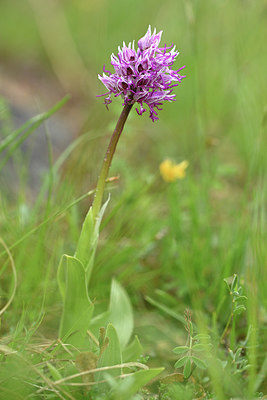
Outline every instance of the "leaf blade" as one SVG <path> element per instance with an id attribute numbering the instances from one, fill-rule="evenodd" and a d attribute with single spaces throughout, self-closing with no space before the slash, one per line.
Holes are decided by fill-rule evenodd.
<path id="1" fill-rule="evenodd" d="M 128 295 L 124 288 L 114 279 L 112 281 L 110 299 L 109 309 L 110 315 L 110 322 L 113 324 L 117 331 L 122 348 L 124 348 L 128 343 L 133 331 L 134 322 L 133 319 L 133 312 L 131 303 Z"/>

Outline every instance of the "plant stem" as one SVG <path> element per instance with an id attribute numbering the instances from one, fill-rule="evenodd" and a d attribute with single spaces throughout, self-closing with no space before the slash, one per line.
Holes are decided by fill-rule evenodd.
<path id="1" fill-rule="evenodd" d="M 130 111 L 132 107 L 132 104 L 126 104 L 123 109 L 116 126 L 112 136 L 107 150 L 105 156 L 100 174 L 98 180 L 97 186 L 95 191 L 95 195 L 92 207 L 92 211 L 94 219 L 96 219 L 99 213 L 101 207 L 104 191 L 106 178 L 107 178 L 109 170 L 116 148 L 119 139 L 123 129 L 125 123 Z"/>
<path id="2" fill-rule="evenodd" d="M 220 338 L 220 343 L 222 343 L 225 336 L 232 320 L 233 316 L 234 316 L 233 311 L 233 304 L 232 302 L 232 307 L 230 315 L 227 322 L 224 330 Z"/>

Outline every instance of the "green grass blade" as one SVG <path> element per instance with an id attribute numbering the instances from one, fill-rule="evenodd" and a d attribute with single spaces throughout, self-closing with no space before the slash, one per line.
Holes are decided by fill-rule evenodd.
<path id="1" fill-rule="evenodd" d="M 27 138 L 30 135 L 47 119 L 55 113 L 69 100 L 70 96 L 66 96 L 59 102 L 47 112 L 42 113 L 32 118 L 23 125 L 18 129 L 13 132 L 3 140 L 0 144 L 0 153 L 6 149 L 10 145 L 7 153 L 0 164 L 0 172 L 14 152 Z"/>

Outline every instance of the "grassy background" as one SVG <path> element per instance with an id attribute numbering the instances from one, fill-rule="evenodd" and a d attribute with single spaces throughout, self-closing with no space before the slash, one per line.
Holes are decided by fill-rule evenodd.
<path id="1" fill-rule="evenodd" d="M 187 306 L 192 310 L 194 322 L 222 333 L 229 315 L 231 304 L 223 279 L 238 273 L 248 298 L 246 314 L 239 317 L 234 339 L 226 340 L 225 348 L 243 340 L 250 325 L 254 326 L 250 359 L 253 366 L 233 390 L 231 382 L 211 384 L 218 398 L 251 398 L 253 391 L 265 391 L 259 374 L 264 364 L 264 334 L 266 290 L 266 148 L 266 123 L 267 119 L 266 72 L 267 3 L 263 0 L 152 1 L 90 0 L 62 1 L 2 0 L 0 7 L 0 50 L 1 64 L 0 93 L 8 102 L 25 111 L 23 97 L 30 108 L 36 99 L 49 108 L 66 93 L 72 94 L 72 100 L 59 114 L 59 118 L 71 126 L 75 137 L 85 134 L 58 172 L 52 169 L 52 155 L 46 179 L 48 191 L 36 197 L 30 190 L 29 161 L 19 149 L 14 155 L 17 183 L 16 196 L 2 175 L 1 182 L 0 236 L 10 248 L 35 226 L 85 192 L 94 187 L 108 140 L 121 109 L 121 100 L 114 100 L 108 113 L 97 95 L 105 91 L 97 77 L 104 63 L 108 66 L 111 53 L 117 51 L 117 46 L 139 38 L 145 33 L 149 24 L 163 30 L 163 42 L 176 44 L 180 52 L 176 67 L 186 65 L 186 78 L 176 90 L 177 102 L 165 104 L 159 121 L 153 124 L 145 113 L 142 118 L 132 111 L 113 162 L 111 175 L 120 175 L 120 181 L 110 184 L 111 200 L 103 227 L 90 290 L 100 311 L 108 302 L 110 280 L 115 275 L 130 295 L 136 318 L 135 329 L 150 356 L 152 365 L 165 366 L 171 373 L 175 358 L 171 352 L 172 347 L 185 343 L 185 331 L 181 323 L 152 305 L 153 300 L 182 316 Z M 82 220 L 90 202 L 88 198 L 29 236 L 12 250 L 18 276 L 17 290 L 13 302 L 2 318 L 1 330 L 6 342 L 17 341 L 23 348 L 34 333 L 35 341 L 56 337 L 61 306 L 56 280 L 56 268 L 62 252 L 72 254 L 76 245 Z M 187 159 L 190 165 L 185 179 L 173 184 L 164 183 L 159 175 L 158 166 L 167 156 L 178 162 Z M 1 300 L 4 306 L 12 291 L 13 280 L 8 263 L 3 263 L 1 271 Z M 13 122 L 7 107 L 3 105 L 0 116 L 3 136 Z"/>

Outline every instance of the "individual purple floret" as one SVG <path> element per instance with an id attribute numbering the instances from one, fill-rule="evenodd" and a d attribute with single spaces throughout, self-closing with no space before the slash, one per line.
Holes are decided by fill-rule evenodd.
<path id="1" fill-rule="evenodd" d="M 153 122 L 158 119 L 156 110 L 160 110 L 164 100 L 175 101 L 176 94 L 172 94 L 173 88 L 178 85 L 185 76 L 179 73 L 185 66 L 175 70 L 171 68 L 175 60 L 179 53 L 175 50 L 175 46 L 166 47 L 166 45 L 162 48 L 158 47 L 161 39 L 162 31 L 157 34 L 155 29 L 152 35 L 151 31 L 150 25 L 145 36 L 138 41 L 138 47 L 137 52 L 134 47 L 134 43 L 129 43 L 128 48 L 123 41 L 123 48 L 118 47 L 118 55 L 111 54 L 111 63 L 116 73 L 111 74 L 111 72 L 103 68 L 103 76 L 98 75 L 99 78 L 109 91 L 102 96 L 106 96 L 105 101 L 106 106 L 112 102 L 111 95 L 114 94 L 116 98 L 121 95 L 124 100 L 123 105 L 128 104 L 139 103 L 140 109 L 136 108 L 137 113 L 141 115 L 145 112 L 144 103 L 149 107 L 150 113 L 150 117 Z"/>

